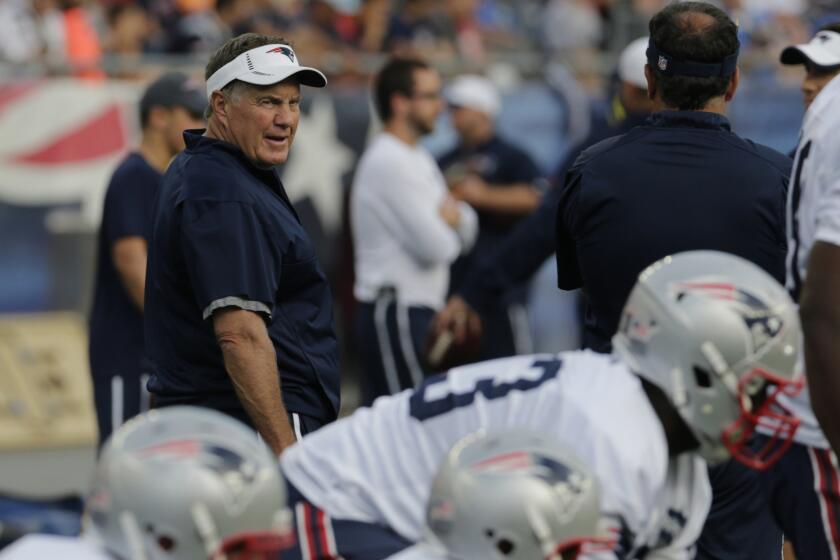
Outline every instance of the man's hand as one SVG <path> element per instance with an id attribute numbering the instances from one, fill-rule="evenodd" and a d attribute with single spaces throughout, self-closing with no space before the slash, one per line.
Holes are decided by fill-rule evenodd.
<path id="1" fill-rule="evenodd" d="M 456 229 L 460 222 L 460 209 L 456 200 L 450 196 L 447 196 L 440 205 L 439 209 L 439 213 L 441 217 L 452 229 Z"/>
<path id="2" fill-rule="evenodd" d="M 449 331 L 453 337 L 453 343 L 462 344 L 470 338 L 480 338 L 482 330 L 480 316 L 460 296 L 454 295 L 449 300 L 446 305 L 436 316 L 433 322 L 433 333 L 438 336 L 445 331 Z"/>
<path id="3" fill-rule="evenodd" d="M 471 173 L 466 175 L 463 179 L 452 184 L 451 191 L 452 196 L 458 200 L 465 202 L 476 208 L 481 208 L 484 204 L 484 202 L 490 189 L 487 183 L 479 176 Z"/>
<path id="4" fill-rule="evenodd" d="M 453 296 L 432 322 L 427 339 L 426 358 L 429 366 L 433 369 L 439 371 L 474 361 L 478 355 L 480 349 L 481 335 L 482 330 L 480 317 L 463 299 L 457 296 Z"/>
<path id="5" fill-rule="evenodd" d="M 296 442 L 282 398 L 275 351 L 262 318 L 254 312 L 231 307 L 217 310 L 212 317 L 215 334 L 223 355 L 225 365 L 239 399 L 263 439 L 276 454 L 280 455 L 284 449 Z"/>

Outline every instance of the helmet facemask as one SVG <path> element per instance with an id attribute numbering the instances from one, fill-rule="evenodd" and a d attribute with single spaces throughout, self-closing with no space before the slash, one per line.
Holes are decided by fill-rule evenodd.
<path id="1" fill-rule="evenodd" d="M 754 368 L 739 381 L 738 392 L 741 415 L 722 431 L 722 441 L 732 457 L 751 468 L 764 471 L 778 461 L 791 445 L 801 421 L 777 399 L 783 395 L 794 397 L 802 390 L 803 384 L 802 380 L 794 381 L 786 380 L 759 368 Z M 771 433 L 768 440 L 759 450 L 750 445 L 752 437 L 760 426 L 763 434 Z"/>

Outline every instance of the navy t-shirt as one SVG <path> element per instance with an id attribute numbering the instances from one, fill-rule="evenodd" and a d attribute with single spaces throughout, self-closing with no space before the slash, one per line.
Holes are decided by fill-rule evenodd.
<path id="1" fill-rule="evenodd" d="M 89 351 L 91 367 L 95 381 L 107 379 L 114 375 L 136 375 L 149 370 L 144 354 L 143 315 L 129 296 L 112 259 L 112 249 L 115 242 L 121 238 L 137 236 L 150 240 L 153 201 L 161 183 L 161 174 L 138 153 L 131 153 L 116 169 L 108 186 L 104 204 L 102 221 L 98 237 L 96 282 L 93 305 L 90 320 L 90 346 Z"/>
<path id="2" fill-rule="evenodd" d="M 529 184 L 540 190 L 545 190 L 550 183 L 543 177 L 532 158 L 522 150 L 497 136 L 484 144 L 474 147 L 457 146 L 439 159 L 439 165 L 446 176 L 474 173 L 495 189 L 519 184 Z M 465 280 L 469 271 L 475 264 L 492 256 L 507 235 L 521 218 L 501 215 L 476 209 L 479 217 L 479 234 L 472 250 L 454 263 L 450 281 L 450 292 L 456 292 Z M 504 301 L 523 301 L 525 296 L 524 284 L 520 284 L 509 289 Z"/>
<path id="3" fill-rule="evenodd" d="M 584 151 L 567 174 L 556 217 L 558 286 L 562 289 L 583 288 L 585 299 L 584 345 L 597 351 L 609 351 L 624 303 L 642 270 L 660 258 L 682 251 L 707 249 L 732 253 L 753 262 L 783 283 L 786 251 L 785 226 L 786 191 L 792 162 L 789 158 L 767 147 L 745 140 L 733 133 L 726 118 L 715 113 L 667 111 L 653 114 L 645 124 L 623 135 L 607 139 Z"/>
<path id="4" fill-rule="evenodd" d="M 149 387 L 161 404 L 190 403 L 212 407 L 250 422 L 235 393 L 214 333 L 211 314 L 215 307 L 227 305 L 234 297 L 238 306 L 255 311 L 263 317 L 276 352 L 284 402 L 289 412 L 298 412 L 327 422 L 337 417 L 339 406 L 338 350 L 332 323 L 332 304 L 330 290 L 311 243 L 274 170 L 255 167 L 236 146 L 188 131 L 184 133 L 187 149 L 174 159 L 165 175 L 156 204 L 147 275 L 145 328 L 147 351 L 154 365 Z"/>

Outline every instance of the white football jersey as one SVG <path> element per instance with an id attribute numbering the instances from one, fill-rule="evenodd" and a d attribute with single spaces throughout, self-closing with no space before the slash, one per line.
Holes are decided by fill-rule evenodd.
<path id="1" fill-rule="evenodd" d="M 712 501 L 705 462 L 693 453 L 670 460 L 662 426 L 637 378 L 614 357 L 586 351 L 551 355 L 518 356 L 454 369 L 447 374 L 431 378 L 416 390 L 378 399 L 371 408 L 365 408 L 310 435 L 284 453 L 281 462 L 285 475 L 307 498 L 333 518 L 385 524 L 414 543 L 423 540 L 425 507 L 437 467 L 455 443 L 472 432 L 529 429 L 546 433 L 567 446 L 594 471 L 602 484 L 602 508 L 618 535 L 627 559 L 639 551 L 660 549 L 666 558 L 689 558 Z"/>
<path id="2" fill-rule="evenodd" d="M 115 560 L 93 542 L 83 537 L 69 537 L 40 534 L 31 534 L 23 537 L 14 542 L 0 552 L 0 560 L 45 560 L 49 559 L 72 560 Z"/>
<path id="3" fill-rule="evenodd" d="M 817 241 L 825 241 L 840 246 L 840 152 L 840 100 L 840 81 L 836 77 L 819 93 L 805 115 L 788 192 L 787 219 L 788 246 L 786 286 L 795 301 L 799 300 L 802 284 L 805 278 L 812 246 Z M 796 399 L 779 399 L 790 407 L 802 421 L 795 438 L 799 443 L 820 448 L 828 448 L 828 443 L 821 430 L 811 409 L 807 386 Z M 800 371 L 804 371 L 804 356 L 800 355 Z"/>

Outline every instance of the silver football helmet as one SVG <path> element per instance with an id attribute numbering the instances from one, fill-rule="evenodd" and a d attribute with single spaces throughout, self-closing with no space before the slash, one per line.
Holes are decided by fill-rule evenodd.
<path id="1" fill-rule="evenodd" d="M 258 438 L 256 433 L 238 421 L 213 410 L 183 406 L 153 410 L 129 421 L 113 434 L 104 447 L 97 466 L 92 490 L 86 501 L 85 529 L 99 539 L 105 548 L 122 558 L 133 560 L 183 560 L 237 558 L 278 558 L 278 552 L 293 543 L 290 512 L 286 509 L 286 493 L 276 457 Z"/>
<path id="2" fill-rule="evenodd" d="M 712 465 L 733 457 L 753 468 L 763 470 L 778 460 L 791 444 L 800 421 L 777 399 L 784 394 L 794 397 L 802 388 L 802 377 L 795 374 L 800 342 L 800 328 L 796 306 L 782 286 L 757 266 L 737 256 L 715 251 L 690 251 L 661 259 L 642 272 L 626 303 L 617 333 L 613 339 L 614 349 L 635 372 L 663 390 L 700 444 L 699 453 Z M 763 449 L 750 449 L 750 439 L 759 425 L 774 435 Z"/>
<path id="3" fill-rule="evenodd" d="M 566 560 L 576 558 L 581 551 L 611 550 L 614 540 L 600 534 L 599 485 L 587 469 L 571 453 L 545 436 L 528 432 L 510 432 L 486 436 L 480 433 L 467 437 L 453 448 L 441 465 L 434 481 L 427 508 L 427 524 L 436 542 L 444 547 L 449 558 L 467 560 L 531 560 L 535 559 Z"/>

